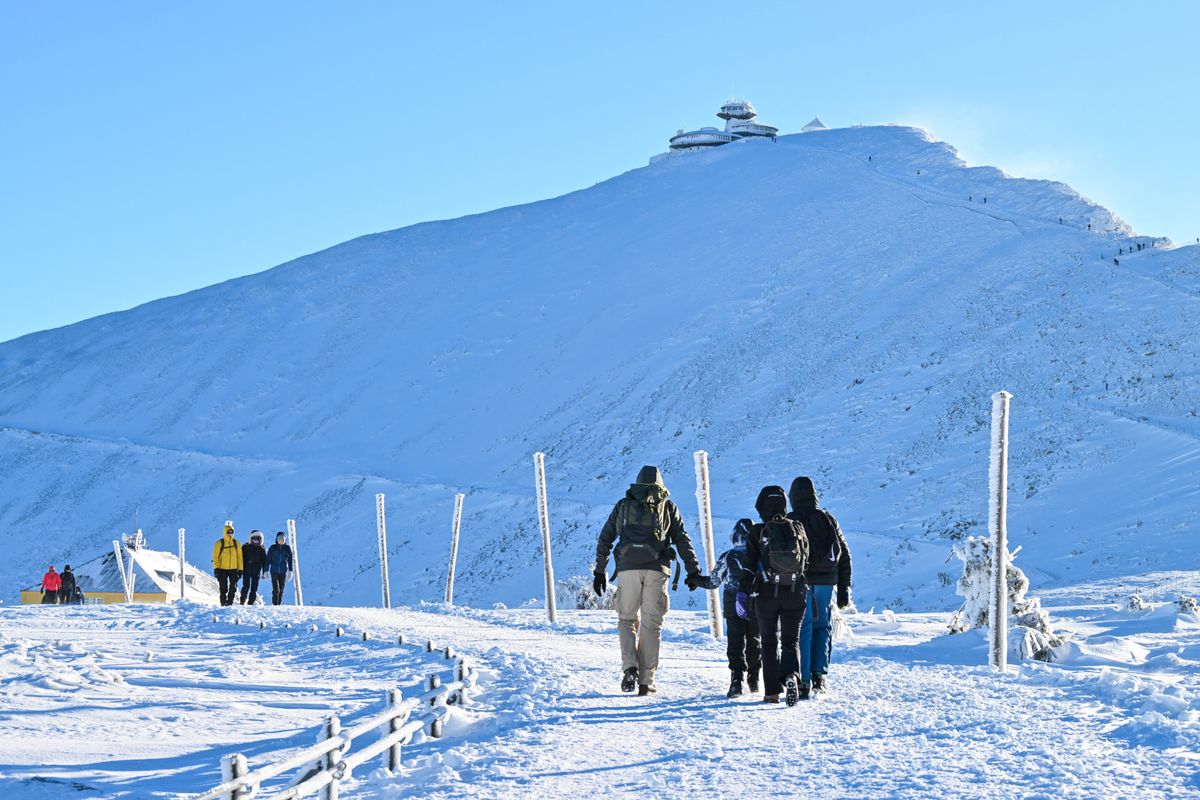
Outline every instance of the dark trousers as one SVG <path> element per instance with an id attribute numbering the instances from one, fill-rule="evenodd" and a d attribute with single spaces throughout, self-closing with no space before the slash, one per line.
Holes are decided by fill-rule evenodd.
<path id="1" fill-rule="evenodd" d="M 735 614 L 724 616 L 727 635 L 727 657 L 730 670 L 747 674 L 757 674 L 761 668 L 762 654 L 758 620 L 753 614 L 746 619 L 742 619 Z"/>
<path id="2" fill-rule="evenodd" d="M 257 570 L 243 572 L 242 581 L 242 586 L 240 596 L 240 603 L 245 605 L 249 598 L 249 604 L 254 605 L 257 599 L 258 586 L 261 575 Z"/>
<path id="3" fill-rule="evenodd" d="M 42 604 L 58 604 L 58 590 L 45 590 L 41 603 Z"/>
<path id="4" fill-rule="evenodd" d="M 779 695 L 783 689 L 783 681 L 789 676 L 800 672 L 800 658 L 798 645 L 799 633 L 806 605 L 807 586 L 801 581 L 793 586 L 782 586 L 766 585 L 759 589 L 755 602 L 762 642 L 763 677 L 766 695 Z"/>
<path id="5" fill-rule="evenodd" d="M 272 594 L 272 605 L 280 605 L 282 602 L 286 578 L 286 573 L 279 573 L 271 572 Z"/>
<path id="6" fill-rule="evenodd" d="M 214 574 L 219 584 L 220 598 L 220 604 L 223 606 L 232 606 L 237 589 L 238 579 L 240 574 L 240 570 L 224 569 L 215 569 Z"/>

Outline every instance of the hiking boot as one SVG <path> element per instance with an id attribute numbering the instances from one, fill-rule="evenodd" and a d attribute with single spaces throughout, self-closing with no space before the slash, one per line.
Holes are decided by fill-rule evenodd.
<path id="1" fill-rule="evenodd" d="M 759 674 L 758 670 L 753 670 L 748 673 L 747 680 L 747 687 L 751 693 L 757 693 L 759 689 Z"/>
<path id="2" fill-rule="evenodd" d="M 655 685 L 639 684 L 638 691 L 638 696 L 646 696 L 653 693 L 657 692 Z"/>
<path id="3" fill-rule="evenodd" d="M 808 683 L 800 683 L 798 689 L 798 700 L 806 700 L 810 699 L 810 687 Z"/>
<path id="4" fill-rule="evenodd" d="M 763 696 L 763 702 L 768 703 L 780 703 L 780 694 L 768 694 Z"/>
<path id="5" fill-rule="evenodd" d="M 638 684 L 638 671 L 637 667 L 631 667 L 625 670 L 621 683 L 621 691 L 625 693 L 630 693 L 634 691 Z"/>
<path id="6" fill-rule="evenodd" d="M 786 705 L 793 706 L 798 702 L 799 696 L 799 681 L 794 674 L 787 677 L 785 681 L 785 685 Z M 807 692 L 807 688 L 804 690 Z"/>
<path id="7" fill-rule="evenodd" d="M 731 682 L 727 694 L 727 698 L 735 698 L 741 696 L 743 693 L 742 672 L 738 671 L 731 671 Z"/>
<path id="8" fill-rule="evenodd" d="M 825 676 L 819 674 L 813 676 L 812 685 L 812 693 L 818 693 L 825 692 L 827 688 Z"/>

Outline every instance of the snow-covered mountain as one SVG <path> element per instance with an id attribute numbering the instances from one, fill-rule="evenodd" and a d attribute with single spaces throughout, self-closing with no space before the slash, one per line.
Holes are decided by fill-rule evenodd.
<path id="1" fill-rule="evenodd" d="M 394 600 L 440 599 L 454 491 L 467 492 L 456 595 L 466 602 L 519 601 L 542 593 L 530 455 L 546 451 L 558 577 L 587 573 L 599 523 L 641 463 L 658 463 L 695 529 L 691 451 L 710 451 L 719 533 L 750 512 L 759 487 L 809 473 L 852 537 L 859 603 L 938 608 L 954 605 L 946 539 L 985 528 L 989 395 L 1001 387 L 1013 391 L 1010 536 L 1035 587 L 1200 566 L 1191 538 L 1200 520 L 1200 353 L 1193 330 L 1200 315 L 1200 249 L 1146 238 L 1063 184 L 1009 178 L 995 169 L 965 167 L 950 147 L 908 127 L 858 127 L 735 144 L 654 164 L 553 200 L 363 237 L 267 271 L 0 345 L 0 530 L 10 555 L 0 566 L 8 600 L 52 563 L 96 555 L 122 530 L 144 527 L 153 546 L 170 549 L 181 525 L 194 555 L 216 541 L 223 519 L 272 532 L 297 517 L 309 601 L 377 602 L 374 492 L 387 491 Z"/>

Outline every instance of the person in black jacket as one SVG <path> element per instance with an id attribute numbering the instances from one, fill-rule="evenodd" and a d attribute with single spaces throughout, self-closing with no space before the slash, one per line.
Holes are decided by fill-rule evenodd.
<path id="1" fill-rule="evenodd" d="M 804 574 L 807 560 L 807 539 L 802 525 L 787 517 L 787 496 L 781 486 L 769 486 L 762 488 L 755 506 L 763 522 L 753 526 L 747 541 L 747 561 L 755 566 L 755 573 L 742 579 L 740 591 L 748 593 L 753 600 L 761 634 L 764 689 L 764 701 L 776 703 L 785 689 L 788 704 L 793 705 L 801 698 L 799 682 L 800 659 L 798 645 L 799 631 L 806 607 L 807 587 Z"/>
<path id="2" fill-rule="evenodd" d="M 623 673 L 620 690 L 645 696 L 656 691 L 655 681 L 661 643 L 661 625 L 669 607 L 668 577 L 671 563 L 678 553 L 687 571 L 688 590 L 696 590 L 704 577 L 678 508 L 671 499 L 657 466 L 644 466 L 621 500 L 617 502 L 602 529 L 596 547 L 593 588 L 601 597 L 607 589 L 607 564 L 610 554 L 615 555 L 617 578 L 616 606 Z"/>
<path id="3" fill-rule="evenodd" d="M 69 564 L 64 566 L 64 569 L 61 575 L 61 585 L 58 598 L 60 604 L 74 604 L 77 586 L 76 578 Z"/>
<path id="4" fill-rule="evenodd" d="M 262 544 L 262 531 L 253 530 L 250 537 L 250 541 L 242 546 L 243 565 L 242 584 L 240 595 L 240 604 L 255 604 L 257 600 L 257 591 L 260 578 L 266 575 L 267 569 L 267 556 L 266 551 Z"/>
<path id="5" fill-rule="evenodd" d="M 809 586 L 808 600 L 800 632 L 801 672 L 801 694 L 805 693 L 810 684 L 813 691 L 820 692 L 827 688 L 826 676 L 831 656 L 832 605 L 836 590 L 836 602 L 839 610 L 850 606 L 851 554 L 837 520 L 832 514 L 820 507 L 812 480 L 802 475 L 794 480 L 789 491 L 792 508 L 790 517 L 804 526 L 809 542 L 809 557 L 806 579 Z"/>
<path id="6" fill-rule="evenodd" d="M 752 579 L 755 571 L 754 565 L 748 560 L 746 543 L 753 526 L 751 519 L 741 519 L 735 525 L 731 534 L 732 547 L 717 558 L 714 570 L 703 585 L 709 589 L 723 588 L 722 606 L 727 636 L 727 658 L 732 680 L 726 697 L 733 698 L 743 695 L 743 677 L 751 693 L 759 690 L 759 673 L 761 666 L 761 644 L 758 623 L 747 594 L 739 590 L 744 578 Z"/>

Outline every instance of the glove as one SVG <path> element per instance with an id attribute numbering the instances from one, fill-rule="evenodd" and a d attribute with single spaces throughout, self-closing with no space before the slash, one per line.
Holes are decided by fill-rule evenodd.
<path id="1" fill-rule="evenodd" d="M 837 598 L 836 603 L 839 610 L 847 608 L 850 604 L 850 594 L 849 587 L 845 587 L 839 586 L 837 593 Z"/>
<path id="2" fill-rule="evenodd" d="M 743 619 L 747 619 L 749 611 L 749 598 L 746 592 L 737 592 L 735 600 L 735 609 L 738 616 Z"/>
<path id="3" fill-rule="evenodd" d="M 601 570 L 594 572 L 593 588 L 597 596 L 603 596 L 607 588 L 607 578 L 605 572 Z"/>
<path id="4" fill-rule="evenodd" d="M 709 577 L 698 573 L 692 573 L 687 576 L 685 580 L 685 585 L 688 587 L 689 591 L 693 591 L 697 589 L 706 587 Z"/>

